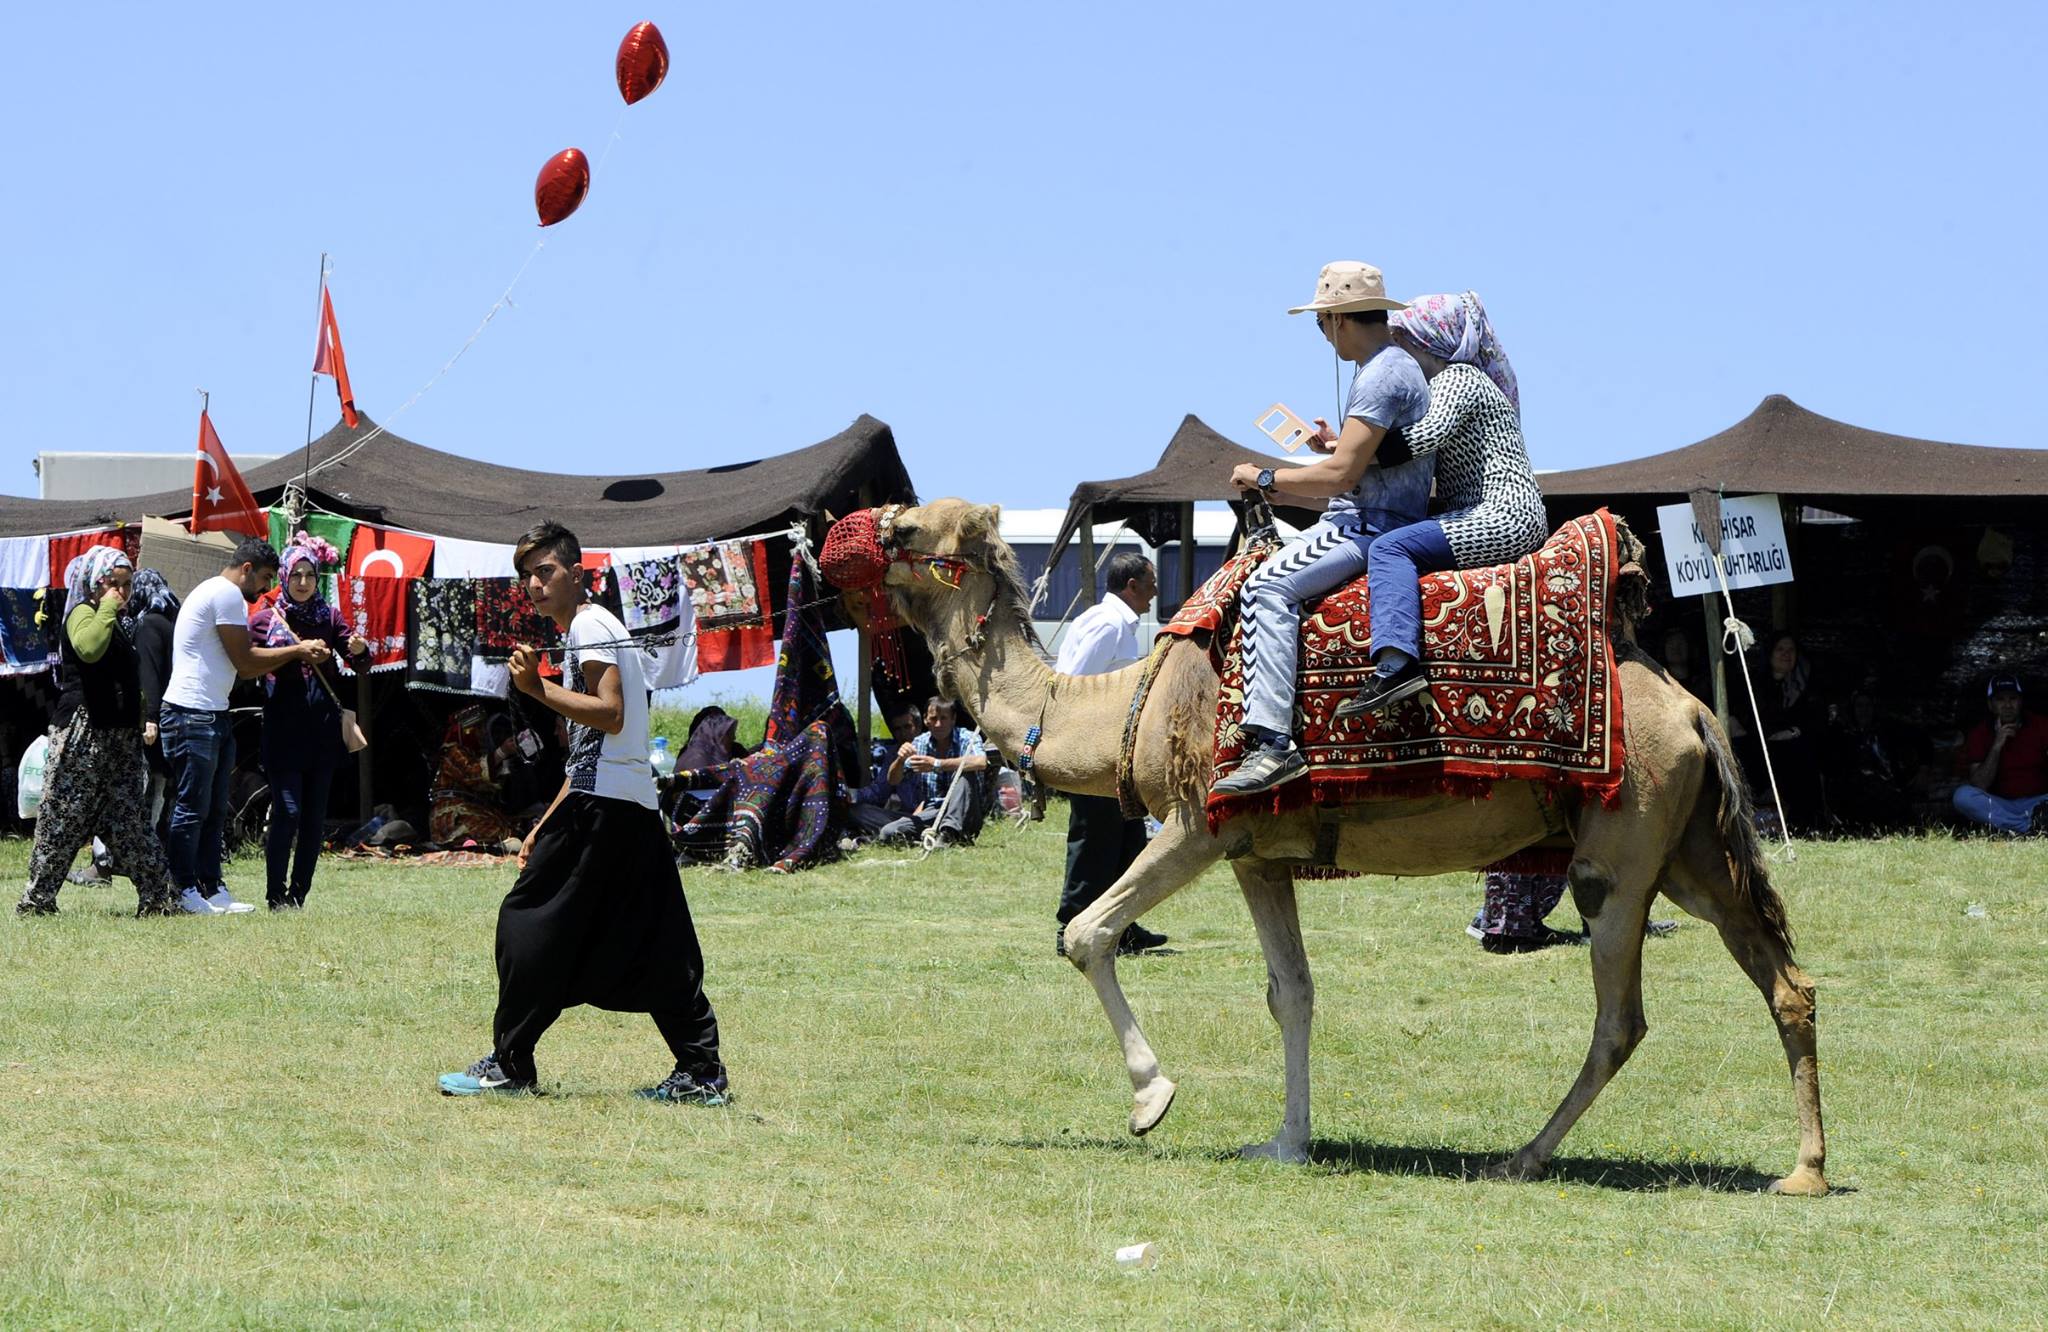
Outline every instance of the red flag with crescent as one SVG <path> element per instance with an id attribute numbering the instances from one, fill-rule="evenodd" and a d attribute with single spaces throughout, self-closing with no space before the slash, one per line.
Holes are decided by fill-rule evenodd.
<path id="1" fill-rule="evenodd" d="M 433 556 L 435 542 L 429 537 L 362 524 L 357 527 L 351 542 L 347 566 L 350 577 L 385 577 L 412 579 L 426 576 Z"/>
<path id="2" fill-rule="evenodd" d="M 343 421 L 349 429 L 357 428 L 358 422 L 343 349 L 329 292 L 322 286 L 322 311 L 314 373 L 330 375 L 335 380 Z"/>
<path id="3" fill-rule="evenodd" d="M 200 421 L 196 457 L 190 530 L 194 533 L 215 530 L 264 535 L 269 531 L 267 517 L 257 504 L 203 409 Z"/>

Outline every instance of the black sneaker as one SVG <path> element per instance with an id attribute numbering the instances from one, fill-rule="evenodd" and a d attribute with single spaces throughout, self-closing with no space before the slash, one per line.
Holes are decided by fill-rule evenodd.
<path id="1" fill-rule="evenodd" d="M 479 1059 L 462 1073 L 447 1073 L 440 1076 L 438 1086 L 442 1094 L 452 1096 L 475 1096 L 489 1094 L 538 1094 L 537 1079 L 516 1079 L 503 1068 L 494 1052 Z"/>
<path id="2" fill-rule="evenodd" d="M 1426 689 L 1429 682 L 1426 673 L 1419 662 L 1412 662 L 1392 674 L 1376 672 L 1368 683 L 1355 694 L 1338 705 L 1333 714 L 1337 720 L 1368 713 L 1384 711 Z"/>
<path id="3" fill-rule="evenodd" d="M 1056 955 L 1060 958 L 1066 958 L 1068 954 L 1064 936 L 1066 926 L 1061 924 L 1056 926 Z"/>
<path id="4" fill-rule="evenodd" d="M 1119 956 L 1128 956 L 1163 947 L 1169 942 L 1169 937 L 1146 929 L 1134 922 L 1127 927 L 1120 939 L 1117 951 Z"/>
<path id="5" fill-rule="evenodd" d="M 1269 790 L 1307 774 L 1309 770 L 1307 760 L 1291 740 L 1283 747 L 1259 747 L 1246 754 L 1234 772 L 1213 784 L 1211 795 L 1232 795 L 1253 794 Z"/>
<path id="6" fill-rule="evenodd" d="M 687 1071 L 679 1063 L 668 1076 L 655 1086 L 639 1090 L 634 1094 L 640 1098 L 671 1103 L 687 1103 L 714 1107 L 728 1104 L 731 1099 L 726 1071 L 720 1066 L 695 1072 Z"/>
<path id="7" fill-rule="evenodd" d="M 1588 940 L 1584 934 L 1562 931 L 1542 925 L 1537 936 L 1509 936 L 1487 935 L 1480 940 L 1483 951 L 1495 954 L 1520 954 L 1563 945 L 1584 945 Z"/>

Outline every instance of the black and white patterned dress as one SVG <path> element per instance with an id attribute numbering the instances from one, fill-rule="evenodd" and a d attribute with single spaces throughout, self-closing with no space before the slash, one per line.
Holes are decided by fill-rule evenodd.
<path id="1" fill-rule="evenodd" d="M 1539 548 L 1549 533 L 1540 490 L 1527 457 L 1517 411 L 1495 383 L 1476 366 L 1452 363 L 1430 383 L 1430 407 L 1424 418 L 1406 429 L 1407 442 L 1416 454 L 1435 453 L 1438 517 L 1459 567 L 1477 567 L 1512 561 Z"/>

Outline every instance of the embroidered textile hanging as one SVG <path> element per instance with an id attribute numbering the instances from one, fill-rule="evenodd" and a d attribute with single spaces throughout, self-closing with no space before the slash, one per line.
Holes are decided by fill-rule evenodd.
<path id="1" fill-rule="evenodd" d="M 0 675 L 26 675 L 44 673 L 57 661 L 57 645 L 54 620 L 41 626 L 35 620 L 43 605 L 44 589 L 38 588 L 0 589 L 0 657 Z M 52 603 L 60 599 L 51 594 Z"/>
<path id="2" fill-rule="evenodd" d="M 476 608 L 477 654 L 488 661 L 501 662 L 507 660 L 517 646 L 554 647 L 560 642 L 561 634 L 553 620 L 534 611 L 527 595 L 515 578 L 479 578 L 473 580 Z"/>
<path id="3" fill-rule="evenodd" d="M 680 553 L 683 579 L 695 613 L 697 633 L 697 668 L 704 673 L 771 665 L 776 659 L 774 632 L 770 623 L 767 594 L 767 549 L 761 541 L 731 541 L 687 548 Z"/>
<path id="4" fill-rule="evenodd" d="M 476 654 L 477 616 L 475 584 L 470 579 L 418 579 L 410 581 L 412 654 L 408 685 L 465 693 L 471 691 L 473 660 Z"/>
<path id="5" fill-rule="evenodd" d="M 368 577 L 342 577 L 338 583 L 338 611 L 351 633 L 364 638 L 369 645 L 370 669 L 373 673 L 405 667 L 408 659 L 407 606 L 409 580 L 372 575 Z"/>

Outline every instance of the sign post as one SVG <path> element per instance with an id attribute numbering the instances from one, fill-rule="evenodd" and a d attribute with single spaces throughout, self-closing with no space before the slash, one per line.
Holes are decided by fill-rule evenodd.
<path id="1" fill-rule="evenodd" d="M 1693 491 L 1689 503 L 1660 506 L 1657 513 L 1673 598 L 1701 594 L 1714 688 L 1715 710 L 1725 729 L 1729 719 L 1724 653 L 1713 651 L 1721 630 L 1712 599 L 1724 584 L 1730 590 L 1790 583 L 1794 576 L 1779 498 L 1775 494 L 1726 498 L 1711 490 Z"/>

